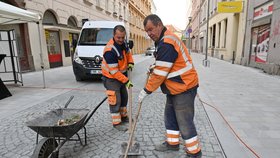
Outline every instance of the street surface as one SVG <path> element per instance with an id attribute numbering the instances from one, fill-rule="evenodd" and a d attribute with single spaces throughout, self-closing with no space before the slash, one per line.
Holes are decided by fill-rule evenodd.
<path id="1" fill-rule="evenodd" d="M 192 53 L 193 60 L 198 71 L 200 80 L 199 97 L 196 98 L 195 121 L 202 147 L 203 157 L 215 158 L 219 157 L 240 158 L 256 157 L 240 142 L 230 129 L 226 122 L 215 109 L 205 104 L 202 104 L 201 100 L 213 106 L 219 110 L 235 131 L 260 157 L 275 158 L 279 157 L 280 153 L 280 127 L 278 122 L 280 114 L 280 100 L 279 96 L 280 92 L 280 78 L 262 73 L 258 70 L 238 65 L 233 65 L 227 62 L 216 59 L 210 58 L 211 66 L 208 68 L 201 65 L 204 56 L 198 54 Z M 0 101 L 0 117 L 2 122 L 0 126 L 0 158 L 15 158 L 30 157 L 36 145 L 36 133 L 26 126 L 25 122 L 42 115 L 53 109 L 62 108 L 71 95 L 75 96 L 67 108 L 84 108 L 93 109 L 105 96 L 105 91 L 101 80 L 76 82 L 73 74 L 72 67 L 62 67 L 45 71 L 46 88 L 43 90 L 42 72 L 34 72 L 23 74 L 24 87 L 19 86 L 7 85 L 13 96 Z M 115 158 L 120 157 L 121 149 L 121 143 L 128 141 L 128 132 L 119 131 L 113 128 L 111 124 L 111 119 L 107 102 L 105 102 L 96 112 L 86 126 L 88 137 L 88 145 L 83 147 L 79 142 L 72 141 L 66 142 L 60 151 L 59 157 L 70 158 L 102 157 Z M 144 100 L 135 135 L 136 141 L 140 143 L 141 153 L 138 157 L 157 158 L 181 158 L 185 157 L 182 144 L 179 152 L 158 152 L 154 150 L 154 145 L 163 142 L 165 138 L 165 131 L 163 119 L 163 113 L 165 101 L 165 96 L 158 90 Z M 137 95 L 143 87 L 146 78 L 145 73 L 148 66 L 153 63 L 154 58 L 141 55 L 135 55 L 134 57 L 136 64 L 133 73 L 132 81 L 134 85 L 133 90 L 133 112 L 136 112 Z M 79 136 L 83 137 L 82 129 Z M 39 136 L 39 141 L 43 138 Z"/>

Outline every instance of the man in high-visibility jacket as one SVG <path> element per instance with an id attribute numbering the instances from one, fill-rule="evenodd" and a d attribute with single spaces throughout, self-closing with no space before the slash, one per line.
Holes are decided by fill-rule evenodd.
<path id="1" fill-rule="evenodd" d="M 155 149 L 159 151 L 174 150 L 179 150 L 179 136 L 181 135 L 184 141 L 185 150 L 187 157 L 201 157 L 202 153 L 197 134 L 196 128 L 193 121 L 194 115 L 194 100 L 197 93 L 198 83 L 198 75 L 193 65 L 192 60 L 185 45 L 183 43 L 178 37 L 164 26 L 160 18 L 156 14 L 151 14 L 146 17 L 143 23 L 144 24 L 144 28 L 150 38 L 155 42 L 156 50 L 154 54 L 155 58 L 155 63 L 154 65 L 148 81 L 144 88 L 140 93 L 138 99 L 139 103 L 141 103 L 145 97 L 153 92 L 160 86 L 162 91 L 167 97 L 164 114 L 164 119 L 166 130 L 166 141 L 162 144 L 156 146 Z"/>
<path id="2" fill-rule="evenodd" d="M 108 95 L 108 99 L 112 121 L 113 126 L 120 130 L 127 130 L 127 127 L 123 126 L 123 122 L 128 122 L 127 114 L 127 110 L 128 94 L 126 87 L 130 89 L 133 85 L 127 76 L 127 70 L 132 70 L 134 63 L 132 56 L 132 54 L 125 41 L 126 33 L 125 27 L 121 25 L 117 25 L 113 31 L 113 38 L 109 40 L 109 41 L 104 49 L 103 55 L 102 68 L 103 82 L 106 89 L 106 94 Z"/>

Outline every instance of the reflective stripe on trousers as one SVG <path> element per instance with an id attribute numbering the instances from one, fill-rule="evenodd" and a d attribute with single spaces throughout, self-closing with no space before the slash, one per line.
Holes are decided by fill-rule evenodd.
<path id="1" fill-rule="evenodd" d="M 167 99 L 165 108 L 164 119 L 166 130 L 179 131 L 180 128 L 180 133 L 183 139 L 186 140 L 195 136 L 197 136 L 197 132 L 193 121 L 194 115 L 194 101 L 197 91 L 197 87 L 177 95 L 167 95 Z"/>
<path id="2" fill-rule="evenodd" d="M 125 84 L 124 84 L 119 81 L 115 79 L 105 78 L 107 77 L 102 77 L 104 86 L 107 90 L 112 90 L 116 92 L 116 98 L 117 102 L 115 106 L 110 106 L 110 112 L 112 113 L 116 113 L 120 112 L 120 108 L 122 107 L 126 107 L 127 105 L 128 99 L 128 95 L 127 90 Z"/>

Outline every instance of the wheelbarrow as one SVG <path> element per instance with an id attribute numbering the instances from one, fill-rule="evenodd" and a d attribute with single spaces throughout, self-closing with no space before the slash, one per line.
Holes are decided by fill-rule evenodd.
<path id="1" fill-rule="evenodd" d="M 73 98 L 73 96 L 71 96 L 64 108 L 54 109 L 39 117 L 34 119 L 27 122 L 26 123 L 27 126 L 37 133 L 36 142 L 36 146 L 33 153 L 32 158 L 58 158 L 59 154 L 59 149 L 68 141 L 79 141 L 83 147 L 84 146 L 87 145 L 87 139 L 86 128 L 85 126 L 92 116 L 100 106 L 107 98 L 106 96 L 93 110 L 85 109 L 73 109 L 67 108 L 68 105 Z M 84 130 L 84 145 L 82 142 L 81 138 L 78 133 L 81 128 L 85 129 Z M 45 137 L 38 142 L 39 135 Z M 77 134 L 77 140 L 71 137 Z"/>

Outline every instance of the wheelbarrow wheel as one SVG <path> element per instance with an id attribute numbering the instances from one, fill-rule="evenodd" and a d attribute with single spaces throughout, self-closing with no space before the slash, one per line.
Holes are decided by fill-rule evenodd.
<path id="1" fill-rule="evenodd" d="M 51 138 L 43 138 L 36 146 L 32 156 L 32 158 L 48 158 L 49 155 L 55 150 L 58 145 L 57 141 L 55 139 Z M 57 152 L 52 154 L 51 158 L 58 158 L 59 153 Z"/>

